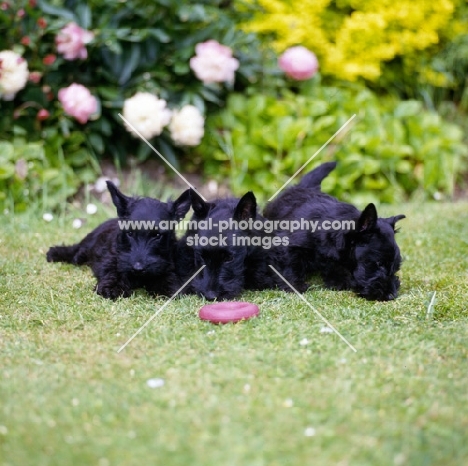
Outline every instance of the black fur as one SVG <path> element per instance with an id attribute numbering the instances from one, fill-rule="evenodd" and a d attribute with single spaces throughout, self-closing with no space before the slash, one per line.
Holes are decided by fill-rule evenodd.
<path id="1" fill-rule="evenodd" d="M 336 162 L 329 162 L 320 166 L 303 177 L 299 185 L 288 188 L 278 197 L 267 205 L 264 211 L 264 216 L 269 219 L 280 219 L 297 220 L 302 219 L 318 221 L 320 226 L 324 220 L 354 220 L 356 229 L 326 230 L 322 229 L 314 231 L 301 230 L 290 233 L 290 242 L 289 251 L 294 274 L 301 280 L 305 280 L 311 273 L 320 273 L 327 287 L 342 290 L 352 290 L 368 300 L 389 300 L 397 298 L 400 283 L 396 274 L 400 268 L 401 260 L 399 248 L 395 241 L 395 223 L 406 216 L 402 215 L 388 218 L 378 218 L 374 204 L 370 204 L 361 212 L 351 204 L 346 204 L 320 191 L 320 183 L 336 166 Z"/>
<path id="2" fill-rule="evenodd" d="M 259 290 L 278 287 L 286 290 L 290 290 L 268 265 L 273 265 L 280 273 L 284 272 L 289 280 L 293 280 L 293 276 L 287 275 L 285 262 L 289 259 L 286 247 L 281 245 L 283 240 L 274 233 L 268 234 L 261 229 L 245 229 L 233 228 L 219 232 L 218 221 L 232 219 L 237 222 L 263 219 L 257 212 L 256 198 L 250 191 L 240 199 L 233 198 L 219 199 L 213 202 L 205 202 L 196 192 L 191 191 L 194 214 L 191 220 L 197 222 L 212 220 L 212 228 L 196 228 L 191 225 L 184 237 L 180 240 L 177 267 L 181 273 L 185 272 L 184 280 L 203 265 L 206 266 L 191 283 L 190 291 L 198 294 L 209 300 L 219 299 L 224 300 L 232 299 L 241 293 L 244 289 Z M 195 245 L 196 238 L 215 241 L 215 245 Z M 244 238 L 250 242 L 245 244 L 238 238 Z M 271 247 L 263 247 L 271 243 Z"/>
<path id="3" fill-rule="evenodd" d="M 134 289 L 143 288 L 152 294 L 170 296 L 178 289 L 179 284 L 174 265 L 174 252 L 176 241 L 174 229 L 161 230 L 150 228 L 144 229 L 122 230 L 119 225 L 119 220 L 153 221 L 156 227 L 160 221 L 178 220 L 185 216 L 190 207 L 190 195 L 188 189 L 176 201 L 167 203 L 151 198 L 136 198 L 126 196 L 120 192 L 114 184 L 108 181 L 107 185 L 112 197 L 113 202 L 117 209 L 118 219 L 110 219 L 99 226 L 85 237 L 80 243 L 70 246 L 53 246 L 47 253 L 47 261 L 52 262 L 65 262 L 77 265 L 90 265 L 97 279 L 96 292 L 103 297 L 113 299 L 130 296 Z"/>

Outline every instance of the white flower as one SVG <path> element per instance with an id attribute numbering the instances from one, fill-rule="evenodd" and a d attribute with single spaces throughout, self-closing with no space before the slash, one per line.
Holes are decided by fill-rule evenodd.
<path id="1" fill-rule="evenodd" d="M 107 190 L 107 186 L 106 182 L 108 179 L 108 177 L 106 177 L 102 176 L 97 179 L 95 183 L 94 188 L 98 193 L 101 193 Z"/>
<path id="2" fill-rule="evenodd" d="M 86 206 L 86 210 L 87 214 L 92 215 L 96 213 L 97 211 L 97 206 L 94 204 L 90 203 Z"/>
<path id="3" fill-rule="evenodd" d="M 53 215 L 50 213 L 44 213 L 43 216 L 43 220 L 47 222 L 51 222 L 53 219 Z"/>
<path id="4" fill-rule="evenodd" d="M 16 93 L 25 87 L 29 76 L 28 65 L 24 58 L 12 51 L 8 50 L 0 51 L 0 97 L 4 100 L 13 100 Z"/>
<path id="5" fill-rule="evenodd" d="M 147 386 L 151 388 L 159 388 L 163 386 L 164 386 L 165 382 L 164 379 L 158 378 L 147 379 Z"/>
<path id="6" fill-rule="evenodd" d="M 334 331 L 333 329 L 327 326 L 325 326 L 320 329 L 320 333 L 333 333 Z"/>
<path id="7" fill-rule="evenodd" d="M 82 223 L 81 219 L 77 219 L 79 218 L 75 219 L 74 219 L 72 223 L 72 227 L 76 229 L 77 229 L 81 228 L 82 224 Z"/>
<path id="8" fill-rule="evenodd" d="M 303 338 L 299 343 L 301 346 L 305 346 L 309 344 L 309 340 L 307 338 Z"/>
<path id="9" fill-rule="evenodd" d="M 185 105 L 182 109 L 173 112 L 173 115 L 169 127 L 173 141 L 178 145 L 193 146 L 199 145 L 204 134 L 204 118 L 198 109 L 194 106 L 190 105 Z"/>
<path id="10" fill-rule="evenodd" d="M 310 437 L 315 436 L 316 432 L 315 428 L 311 427 L 307 427 L 304 432 L 304 435 L 308 437 Z"/>
<path id="11" fill-rule="evenodd" d="M 196 54 L 190 60 L 190 66 L 197 77 L 205 84 L 225 82 L 233 82 L 235 77 L 235 72 L 239 66 L 239 61 L 233 57 L 231 48 L 225 46 L 214 40 L 209 40 L 205 42 L 197 44 L 195 48 Z"/>
<path id="12" fill-rule="evenodd" d="M 143 92 L 138 92 L 132 97 L 126 100 L 123 107 L 123 116 L 129 123 L 125 122 L 126 129 L 138 138 L 137 130 L 144 138 L 149 139 L 160 134 L 165 126 L 169 123 L 171 116 L 171 111 L 166 108 L 166 100 L 158 99 L 154 94 Z"/>
<path id="13" fill-rule="evenodd" d="M 210 180 L 207 184 L 207 188 L 210 193 L 217 193 L 218 189 L 218 184 L 216 180 Z"/>

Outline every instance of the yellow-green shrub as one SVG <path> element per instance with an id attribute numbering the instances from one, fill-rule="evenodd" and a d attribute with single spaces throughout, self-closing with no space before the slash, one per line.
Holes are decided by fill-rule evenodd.
<path id="1" fill-rule="evenodd" d="M 375 81 L 380 77 L 382 63 L 398 57 L 416 57 L 422 52 L 463 31 L 462 22 L 456 19 L 454 13 L 461 0 L 442 0 L 436 1 L 416 0 L 256 0 L 261 9 L 249 23 L 242 25 L 245 29 L 262 33 L 274 33 L 273 47 L 279 52 L 293 45 L 300 44 L 306 46 L 318 56 L 323 74 L 353 81 L 359 78 Z"/>

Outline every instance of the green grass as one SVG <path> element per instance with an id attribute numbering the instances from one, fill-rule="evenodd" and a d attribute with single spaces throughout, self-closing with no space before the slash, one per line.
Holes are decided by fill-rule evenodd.
<path id="1" fill-rule="evenodd" d="M 50 245 L 78 240 L 105 217 L 93 218 L 80 230 L 71 229 L 72 216 L 45 223 L 40 215 L 2 216 L 0 230 L 0 465 L 97 465 L 224 465 L 459 465 L 468 463 L 467 301 L 468 297 L 468 204 L 417 204 L 383 209 L 381 214 L 407 214 L 397 238 L 405 260 L 400 275 L 403 282 L 399 299 L 386 303 L 368 302 L 350 293 L 326 291 L 317 279 L 305 296 L 358 350 L 355 354 L 336 334 L 320 333 L 323 323 L 297 296 L 280 292 L 245 293 L 241 298 L 259 304 L 262 313 L 257 319 L 233 325 L 217 326 L 198 320 L 197 311 L 204 301 L 193 296 L 174 301 L 118 355 L 117 350 L 165 301 L 141 294 L 113 303 L 93 294 L 94 279 L 88 269 L 45 262 L 45 252 Z M 151 378 L 164 378 L 165 386 L 151 390 L 145 382 Z M 430 297 L 437 291 L 433 312 L 427 313 Z M 304 435 L 307 428 L 315 428 L 313 437 Z"/>

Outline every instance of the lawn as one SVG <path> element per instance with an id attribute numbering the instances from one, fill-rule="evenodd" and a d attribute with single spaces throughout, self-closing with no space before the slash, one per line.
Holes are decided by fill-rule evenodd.
<path id="1" fill-rule="evenodd" d="M 379 211 L 385 215 L 406 214 L 397 237 L 404 259 L 400 276 L 403 285 L 398 300 L 384 303 L 365 301 L 350 292 L 325 291 L 317 279 L 304 296 L 358 350 L 354 353 L 336 334 L 323 332 L 324 323 L 297 296 L 277 291 L 243 294 L 242 299 L 257 303 L 262 311 L 259 318 L 233 325 L 217 326 L 198 320 L 197 311 L 204 301 L 194 296 L 174 300 L 119 354 L 117 350 L 165 301 L 141 293 L 117 302 L 106 301 L 93 293 L 94 280 L 89 269 L 45 262 L 45 251 L 53 244 L 77 241 L 106 216 L 102 211 L 91 218 L 79 231 L 70 227 L 75 214 L 45 222 L 40 214 L 2 215 L 0 230 L 0 340 L 1 350 L 0 407 L 0 464 L 13 466 L 212 465 L 342 465 L 468 465 L 468 323 L 468 203 L 391 206 Z M 148 379 L 163 378 L 164 386 L 149 388 Z"/>

